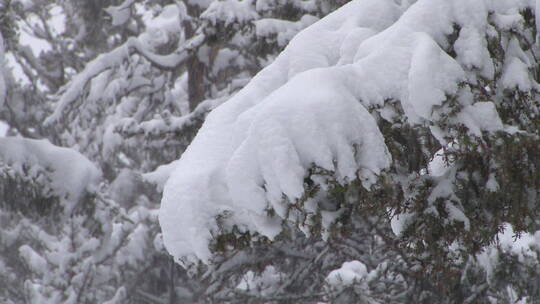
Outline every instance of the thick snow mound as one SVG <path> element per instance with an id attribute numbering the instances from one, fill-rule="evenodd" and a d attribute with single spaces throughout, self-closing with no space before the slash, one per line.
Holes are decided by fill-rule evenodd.
<path id="1" fill-rule="evenodd" d="M 51 177 L 51 187 L 55 195 L 68 202 L 68 209 L 76 202 L 86 190 L 91 190 L 98 185 L 102 173 L 85 157 L 72 149 L 55 146 L 46 140 L 38 140 L 10 137 L 0 138 L 0 161 L 18 171 L 23 172 L 23 168 L 31 168 L 38 167 L 50 171 Z"/>
<path id="2" fill-rule="evenodd" d="M 390 100 L 398 102 L 404 113 L 403 120 L 413 124 L 431 124 L 439 119 L 436 109 L 442 107 L 448 96 L 456 96 L 461 90 L 458 83 L 467 81 L 467 73 L 462 65 L 472 65 L 478 61 L 475 54 L 460 54 L 454 59 L 443 50 L 456 23 L 463 28 L 486 28 L 488 11 L 494 9 L 492 1 L 442 0 L 420 0 L 408 7 L 392 0 L 363 0 L 351 2 L 298 34 L 273 64 L 262 71 L 238 94 L 211 112 L 195 139 L 177 163 L 166 184 L 159 216 L 166 248 L 178 260 L 183 258 L 206 261 L 212 257 L 208 244 L 221 229 L 230 229 L 232 225 L 273 238 L 280 233 L 282 220 L 288 220 L 290 206 L 304 194 L 304 181 L 313 165 L 333 172 L 335 180 L 342 184 L 358 177 L 367 189 L 380 173 L 391 164 L 391 158 L 375 119 L 393 120 L 397 113 L 389 109 Z M 476 105 L 470 94 L 462 94 L 459 100 L 467 111 L 456 117 L 474 133 L 500 131 L 503 127 L 491 101 Z M 485 116 L 493 119 L 492 123 L 478 122 Z M 324 181 L 314 181 L 324 187 Z M 489 110 L 487 115 L 479 110 Z"/>

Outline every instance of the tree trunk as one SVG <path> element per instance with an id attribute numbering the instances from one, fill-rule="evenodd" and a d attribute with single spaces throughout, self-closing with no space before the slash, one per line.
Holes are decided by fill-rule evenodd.
<path id="1" fill-rule="evenodd" d="M 207 67 L 205 65 L 198 57 L 198 52 L 196 52 L 187 60 L 188 82 L 188 94 L 190 111 L 193 111 L 205 98 L 205 75 Z M 186 39 L 189 39 L 193 37 L 195 33 L 195 27 L 192 20 L 188 20 L 184 22 L 184 28 Z M 198 17 L 201 13 L 199 7 L 185 3 L 187 8 L 188 14 L 193 17 Z"/>

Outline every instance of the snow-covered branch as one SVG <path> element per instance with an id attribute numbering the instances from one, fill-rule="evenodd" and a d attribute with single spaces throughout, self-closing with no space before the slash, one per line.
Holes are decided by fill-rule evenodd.
<path id="1" fill-rule="evenodd" d="M 26 168 L 41 168 L 47 171 L 51 181 L 50 186 L 54 195 L 66 202 L 66 210 L 68 213 L 73 209 L 73 205 L 79 201 L 85 191 L 91 191 L 96 189 L 98 185 L 101 173 L 89 160 L 79 153 L 70 149 L 61 147 L 54 146 L 46 140 L 38 140 L 10 137 L 0 138 L 0 161 L 9 166 L 20 174 L 25 174 Z M 29 174 L 37 173 L 30 169 Z"/>
<path id="2" fill-rule="evenodd" d="M 471 226 L 455 185 L 461 176 L 455 171 L 444 179 L 420 174 L 422 160 L 415 159 L 437 147 L 445 146 L 455 138 L 476 139 L 483 145 L 481 137 L 516 131 L 506 126 L 498 112 L 499 103 L 492 100 L 475 99 L 480 76 L 499 81 L 502 89 L 533 93 L 537 83 L 531 70 L 530 50 L 524 51 L 516 40 L 508 39 L 502 64 L 493 64 L 488 38 L 492 31 L 506 32 L 524 22 L 514 8 L 484 2 L 419 0 L 409 7 L 397 5 L 395 1 L 366 0 L 352 2 L 298 34 L 274 63 L 255 76 L 247 86 L 231 99 L 210 113 L 194 141 L 182 156 L 165 187 L 160 216 L 166 248 L 178 259 L 210 261 L 212 253 L 208 246 L 215 241 L 214 236 L 237 226 L 242 231 L 254 232 L 271 239 L 280 234 L 284 223 L 302 224 L 302 219 L 321 212 L 323 227 L 322 236 L 340 214 L 322 202 L 335 184 L 344 187 L 357 179 L 367 191 L 386 175 L 386 170 L 401 172 L 402 155 L 398 148 L 402 143 L 383 131 L 384 124 L 400 124 L 418 132 L 426 132 L 428 139 L 418 139 L 418 155 L 406 155 L 411 172 L 395 177 L 420 187 L 419 179 L 432 184 L 427 192 L 412 189 L 404 183 L 405 200 L 426 201 L 428 213 L 439 201 L 443 203 L 449 225 L 461 225 L 466 232 Z M 523 1 L 517 10 L 531 10 L 531 5 Z M 309 193 L 310 186 L 320 190 L 315 195 Z"/>
<path id="3" fill-rule="evenodd" d="M 159 55 L 149 50 L 136 38 L 130 38 L 125 43 L 109 53 L 100 55 L 88 64 L 82 72 L 76 75 L 74 79 L 69 83 L 61 94 L 54 111 L 45 121 L 46 126 L 59 120 L 67 109 L 83 94 L 84 88 L 94 77 L 107 70 L 120 65 L 124 61 L 128 59 L 132 54 L 137 53 L 143 56 L 156 67 L 164 69 L 172 69 L 180 65 L 189 58 L 190 53 L 196 50 L 205 40 L 204 34 L 198 34 L 187 41 L 171 54 L 167 55 Z"/>

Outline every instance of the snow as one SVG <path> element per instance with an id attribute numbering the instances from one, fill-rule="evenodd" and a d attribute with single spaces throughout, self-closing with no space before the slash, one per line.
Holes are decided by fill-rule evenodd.
<path id="1" fill-rule="evenodd" d="M 489 52 L 487 48 L 487 42 L 484 36 L 477 28 L 470 26 L 460 29 L 460 34 L 456 42 L 454 47 L 460 63 L 467 68 L 470 69 L 476 68 L 483 71 L 483 75 L 487 78 L 493 77 L 494 67 L 492 61 L 488 58 L 490 58 Z"/>
<path id="2" fill-rule="evenodd" d="M 256 10 L 260 12 L 264 12 L 272 9 L 280 5 L 288 4 L 307 12 L 316 12 L 318 5 L 317 1 L 313 0 L 294 1 L 290 1 L 284 2 L 285 1 L 267 0 L 254 0 L 255 4 Z"/>
<path id="3" fill-rule="evenodd" d="M 224 22 L 224 27 L 233 24 L 243 24 L 258 18 L 258 15 L 251 3 L 251 1 L 227 0 L 215 1 L 211 3 L 205 11 L 201 14 L 200 18 L 209 22 L 213 25 L 217 25 L 220 22 Z"/>
<path id="4" fill-rule="evenodd" d="M 140 261 L 144 259 L 144 250 L 146 246 L 148 230 L 147 226 L 143 224 L 139 224 L 129 236 L 127 242 L 126 246 L 122 247 L 119 251 L 119 257 L 120 263 L 124 263 L 128 264 L 132 266 L 136 266 Z"/>
<path id="5" fill-rule="evenodd" d="M 521 262 L 525 256 L 530 256 L 536 259 L 537 252 L 540 248 L 540 231 L 536 231 L 535 233 L 522 233 L 518 236 L 516 235 L 512 226 L 507 223 L 503 223 L 503 227 L 502 232 L 498 233 L 496 237 L 497 242 L 494 244 L 489 246 L 476 256 L 477 263 L 486 271 L 488 279 L 491 280 L 493 273 L 493 269 L 498 263 L 500 250 L 503 253 L 510 253 L 516 255 Z"/>
<path id="6" fill-rule="evenodd" d="M 186 42 L 181 44 L 177 50 L 167 55 L 159 55 L 153 52 L 152 45 L 148 45 L 148 41 L 145 41 L 144 36 L 136 37 L 131 37 L 123 44 L 108 53 L 102 54 L 87 64 L 82 72 L 78 74 L 67 84 L 59 90 L 61 94 L 53 112 L 44 122 L 45 126 L 59 121 L 66 110 L 74 105 L 79 98 L 84 94 L 86 85 L 94 79 L 100 77 L 101 74 L 109 69 L 122 65 L 123 61 L 130 57 L 135 50 L 153 64 L 162 67 L 166 69 L 175 67 L 184 61 L 188 56 L 187 51 L 194 48 L 202 43 L 205 39 L 204 34 L 198 34 Z M 164 81 L 166 77 L 158 77 L 154 81 Z M 95 81 L 102 84 L 106 77 Z"/>
<path id="7" fill-rule="evenodd" d="M 135 0 L 126 0 L 118 6 L 111 6 L 105 9 L 105 13 L 106 11 L 112 18 L 112 25 L 114 26 L 118 26 L 123 24 L 127 22 L 131 16 L 131 7 L 135 2 Z"/>
<path id="8" fill-rule="evenodd" d="M 432 110 L 433 106 L 441 105 L 446 98 L 444 94 L 457 92 L 457 82 L 464 79 L 463 69 L 452 58 L 441 50 L 434 40 L 425 34 L 419 36 L 416 42 L 418 46 L 411 59 L 408 82 L 409 89 L 408 104 L 406 103 L 404 109 L 406 115 L 413 118 L 416 116 L 429 120 L 432 115 Z M 411 122 L 416 123 L 422 121 L 413 119 Z M 439 68 L 434 69 L 435 66 Z"/>
<path id="9" fill-rule="evenodd" d="M 428 172 L 430 176 L 439 177 L 439 176 L 443 176 L 453 164 L 454 160 L 450 158 L 449 159 L 445 159 L 445 152 L 443 148 L 440 148 L 434 155 L 428 165 Z M 449 148 L 454 143 L 449 143 L 448 146 Z"/>
<path id="10" fill-rule="evenodd" d="M 509 223 L 505 223 L 502 232 L 497 235 L 498 242 L 501 247 L 505 250 L 510 251 L 517 254 L 536 254 L 531 247 L 535 248 L 540 245 L 540 232 L 536 232 L 535 234 L 523 233 L 517 238 L 513 228 Z"/>
<path id="11" fill-rule="evenodd" d="M 51 15 L 50 19 L 48 21 L 51 30 L 53 34 L 58 36 L 64 34 L 65 30 L 66 22 L 66 16 L 61 6 L 59 6 L 55 5 L 51 7 L 49 11 Z"/>
<path id="12" fill-rule="evenodd" d="M 191 112 L 185 115 L 178 117 L 174 117 L 170 116 L 170 113 L 166 112 L 159 115 L 154 119 L 148 120 L 137 124 L 134 119 L 126 118 L 117 123 L 116 126 L 121 132 L 129 134 L 154 134 L 179 132 L 192 126 L 199 120 L 209 111 L 225 101 L 226 98 L 217 98 L 215 99 L 208 99 L 202 102 Z"/>
<path id="13" fill-rule="evenodd" d="M 65 91 L 60 98 L 53 113 L 44 121 L 45 125 L 58 121 L 67 107 L 71 105 L 76 99 L 80 97 L 87 83 L 104 71 L 120 64 L 121 60 L 129 55 L 129 47 L 127 43 L 120 46 L 109 53 L 100 55 L 95 59 L 87 64 L 83 71 L 77 75 L 64 87 Z"/>
<path id="14" fill-rule="evenodd" d="M 242 227 L 251 229 L 272 238 L 280 231 L 280 217 L 268 218 L 265 211 L 270 205 L 282 217 L 287 204 L 281 200 L 284 194 L 292 203 L 303 194 L 303 176 L 313 163 L 323 168 L 335 170 L 337 179 L 341 182 L 354 179 L 358 170 L 367 187 L 381 169 L 389 165 L 389 156 L 375 121 L 354 95 L 347 80 L 355 70 L 350 65 L 328 71 L 316 68 L 338 62 L 339 50 L 324 40 L 339 43 L 347 34 L 341 28 L 353 28 L 352 23 L 380 29 L 393 23 L 381 6 L 389 6 L 391 1 L 354 2 L 297 35 L 281 56 L 269 67 L 259 74 L 237 95 L 210 113 L 194 141 L 183 155 L 165 186 L 160 216 L 165 246 L 178 260 L 185 256 L 197 257 L 207 261 L 210 257 L 208 243 L 217 227 L 214 217 L 226 210 L 234 211 L 231 220 Z M 373 148 L 359 151 L 355 156 L 354 146 Z M 311 84 L 315 82 L 320 83 L 315 89 Z"/>
<path id="15" fill-rule="evenodd" d="M 19 172 L 24 172 L 23 167 L 35 168 L 33 167 L 39 167 L 43 169 L 50 170 L 52 190 L 59 198 L 66 201 L 67 212 L 69 213 L 74 203 L 78 201 L 82 195 L 84 191 L 95 189 L 98 185 L 101 173 L 90 161 L 80 154 L 72 149 L 55 146 L 46 140 L 38 140 L 9 137 L 0 138 L 0 161 L 10 166 Z"/>
<path id="16" fill-rule="evenodd" d="M 532 67 L 531 59 L 527 56 L 521 48 L 520 43 L 516 38 L 513 38 L 508 41 L 505 57 L 505 63 L 503 69 L 503 73 L 501 81 L 503 88 L 513 89 L 515 88 L 523 91 L 527 91 L 531 89 L 533 85 L 533 83 L 528 75 L 528 69 Z"/>
<path id="17" fill-rule="evenodd" d="M 461 113 L 458 114 L 458 120 L 464 124 L 468 128 L 470 133 L 475 134 L 473 135 L 481 136 L 482 131 L 493 132 L 503 130 L 504 128 L 503 124 L 498 114 L 494 104 L 491 102 L 478 102 L 474 104 L 464 107 Z"/>
<path id="18" fill-rule="evenodd" d="M 355 283 L 357 283 L 366 278 L 368 272 L 366 267 L 361 261 L 353 261 L 346 262 L 338 269 L 331 271 L 327 277 L 326 281 L 330 286 L 339 288 L 349 286 Z"/>
<path id="19" fill-rule="evenodd" d="M 528 74 L 528 68 L 526 64 L 518 58 L 514 57 L 515 58 L 510 59 L 508 63 L 503 72 L 501 83 L 506 88 L 512 89 L 516 88 L 522 91 L 527 91 L 532 88 L 532 84 Z"/>
<path id="20" fill-rule="evenodd" d="M 280 283 L 283 279 L 283 274 L 276 270 L 274 266 L 270 265 L 265 267 L 263 272 L 257 275 L 257 274 L 250 270 L 244 275 L 239 283 L 236 288 L 243 291 L 247 292 L 254 291 L 260 292 L 261 295 L 269 295 L 276 290 Z"/>
<path id="21" fill-rule="evenodd" d="M 155 17 L 150 17 L 145 20 L 146 29 L 144 33 L 140 35 L 139 39 L 144 43 L 149 45 L 154 48 L 168 42 L 171 36 L 180 36 L 182 33 L 182 29 L 181 25 L 184 20 L 189 17 L 187 13 L 187 9 L 183 3 L 184 2 L 177 2 L 177 4 L 172 4 L 164 6 L 161 11 L 160 14 Z"/>
<path id="22" fill-rule="evenodd" d="M 285 46 L 299 31 L 316 22 L 318 19 L 317 17 L 309 15 L 303 15 L 301 19 L 296 22 L 278 19 L 269 18 L 265 18 L 259 19 L 254 21 L 256 35 L 260 37 L 270 37 L 275 36 L 276 41 L 279 46 Z"/>
<path id="23" fill-rule="evenodd" d="M 24 260 L 31 269 L 36 272 L 41 274 L 47 270 L 47 261 L 36 252 L 29 246 L 25 244 L 20 247 L 19 248 L 19 254 Z"/>
<path id="24" fill-rule="evenodd" d="M 143 174 L 142 177 L 144 180 L 157 186 L 157 190 L 161 192 L 162 191 L 167 180 L 168 180 L 178 161 L 178 160 L 165 165 L 161 165 L 153 171 Z"/>
<path id="25" fill-rule="evenodd" d="M 141 185 L 140 179 L 141 179 L 140 175 L 131 170 L 127 169 L 122 169 L 117 176 L 111 183 L 110 188 L 110 195 L 112 199 L 127 210 L 131 207 L 135 205 L 135 201 L 136 197 L 140 190 L 139 188 Z"/>
<path id="26" fill-rule="evenodd" d="M 169 33 L 178 33 L 182 31 L 181 25 L 184 19 L 188 18 L 187 9 L 184 4 L 181 2 L 177 4 L 172 4 L 164 6 L 161 13 L 157 17 L 153 18 L 147 26 L 151 29 L 157 30 L 158 29 L 163 30 Z"/>
<path id="27" fill-rule="evenodd" d="M 519 13 L 515 12 L 516 13 L 506 14 L 494 13 L 493 18 L 494 22 L 499 28 L 507 30 L 516 30 L 518 31 L 523 30 L 523 19 Z"/>
<path id="28" fill-rule="evenodd" d="M 20 33 L 20 48 L 29 48 L 34 56 L 37 57 L 43 52 L 52 51 L 52 47 L 49 42 L 43 39 L 37 38 L 31 34 L 30 35 L 30 30 L 26 28 L 21 26 L 24 29 Z"/>
<path id="29" fill-rule="evenodd" d="M 391 223 L 391 228 L 393 232 L 397 237 L 401 237 L 406 228 L 410 223 L 413 218 L 414 220 L 414 214 L 404 213 L 400 213 L 402 214 L 397 214 L 391 218 L 390 225 Z"/>
<path id="30" fill-rule="evenodd" d="M 280 233 L 282 221 L 294 221 L 287 210 L 304 195 L 304 181 L 313 165 L 332 172 L 334 180 L 343 185 L 359 177 L 366 190 L 392 161 L 373 116 L 380 110 L 382 119 L 392 119 L 396 116 L 388 107 L 388 100 L 398 101 L 404 112 L 403 120 L 411 124 L 432 125 L 439 119 L 448 96 L 458 96 L 462 107 L 452 123 L 464 124 L 472 135 L 503 130 L 503 125 L 492 101 L 475 102 L 470 92 L 457 86 L 468 79 L 466 69 L 485 68 L 487 74 L 493 70 L 481 58 L 486 52 L 467 52 L 469 46 L 484 47 L 485 43 L 471 28 L 486 26 L 487 10 L 494 8 L 491 2 L 472 3 L 462 0 L 418 0 L 404 12 L 402 7 L 389 0 L 353 1 L 299 33 L 276 60 L 259 74 L 238 94 L 211 112 L 196 137 L 179 160 L 165 185 L 159 218 L 165 247 L 180 262 L 208 261 L 212 256 L 208 246 L 214 235 L 235 225 L 241 230 L 256 232 L 271 239 Z M 451 188 L 453 184 L 440 180 L 430 198 L 446 197 L 454 202 L 446 205 L 451 220 L 461 222 L 469 229 L 470 224 Z M 466 29 L 458 46 L 458 58 L 454 59 L 440 48 L 447 43 L 447 36 L 452 33 L 454 23 Z M 434 125 L 430 130 L 444 145 L 444 131 Z M 326 189 L 326 179 L 315 179 L 322 189 Z M 516 49 L 512 55 L 525 61 Z M 219 5 L 229 5 L 236 2 L 226 1 Z M 268 210 L 275 211 L 275 216 L 268 216 Z M 217 223 L 216 218 L 221 215 L 225 219 Z"/>
<path id="31" fill-rule="evenodd" d="M 9 129 L 10 128 L 8 124 L 3 121 L 0 121 L 0 137 L 5 137 Z"/>

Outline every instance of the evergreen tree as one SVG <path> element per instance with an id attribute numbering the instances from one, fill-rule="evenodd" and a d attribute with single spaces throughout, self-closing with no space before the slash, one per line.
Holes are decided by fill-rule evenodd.
<path id="1" fill-rule="evenodd" d="M 540 200 L 538 149 L 540 145 L 538 124 L 539 100 L 538 23 L 535 17 L 539 9 L 533 1 L 412 1 L 355 1 L 300 33 L 271 65 L 258 74 L 237 95 L 213 111 L 174 170 L 165 187 L 160 216 L 166 247 L 179 263 L 189 268 L 201 262 L 212 265 L 223 255 L 268 243 L 271 247 L 284 240 L 296 245 L 295 230 L 331 243 L 361 238 L 362 225 L 372 226 L 371 234 L 378 235 L 390 252 L 375 265 L 367 263 L 360 254 L 327 275 L 328 295 L 317 299 L 348 302 L 481 303 L 504 303 L 521 300 L 533 302 L 540 300 L 537 287 L 529 283 L 538 279 L 538 208 Z M 274 261 L 271 269 L 287 269 L 284 278 L 298 270 Z M 365 218 L 386 219 L 386 229 L 373 225 Z M 287 293 L 278 288 L 272 295 L 286 300 Z M 347 251 L 366 247 L 346 244 Z M 260 270 L 261 281 L 269 274 Z M 522 237 L 513 243 L 512 234 Z M 295 290 L 308 290 L 305 284 Z"/>
<path id="2" fill-rule="evenodd" d="M 155 303 L 210 299 L 234 295 L 222 286 L 234 279 L 222 273 L 221 282 L 209 281 L 202 277 L 192 278 L 181 268 L 173 264 L 163 249 L 156 215 L 163 180 L 167 177 L 168 166 L 154 172 L 148 172 L 175 159 L 182 153 L 209 111 L 238 90 L 259 70 L 270 62 L 296 33 L 330 11 L 333 7 L 315 2 L 299 6 L 293 1 L 287 4 L 290 9 L 280 10 L 281 3 L 270 1 L 183 1 L 2 1 L 0 32 L 5 36 L 7 56 L 21 68 L 25 81 L 19 83 L 12 74 L 2 54 L 0 119 L 7 123 L 11 137 L 0 140 L 1 186 L 0 281 L 5 288 L 0 292 L 0 301 L 11 303 Z M 46 50 L 36 54 L 23 40 L 28 36 L 48 44 Z M 173 64 L 164 59 L 175 58 L 175 51 L 188 50 L 181 60 Z M 234 269 L 231 273 L 244 273 L 243 269 Z M 71 192 L 72 182 L 80 186 Z"/>
<path id="3" fill-rule="evenodd" d="M 515 303 L 540 303 L 540 234 L 538 208 L 540 201 L 539 60 L 539 8 L 533 0 L 416 0 L 331 0 L 144 0 L 98 1 L 0 0 L 0 120 L 9 125 L 8 137 L 0 139 L 0 287 L 0 303 Z M 22 41 L 30 36 L 49 45 L 38 55 Z M 24 75 L 15 77 L 6 61 L 15 62 Z"/>

